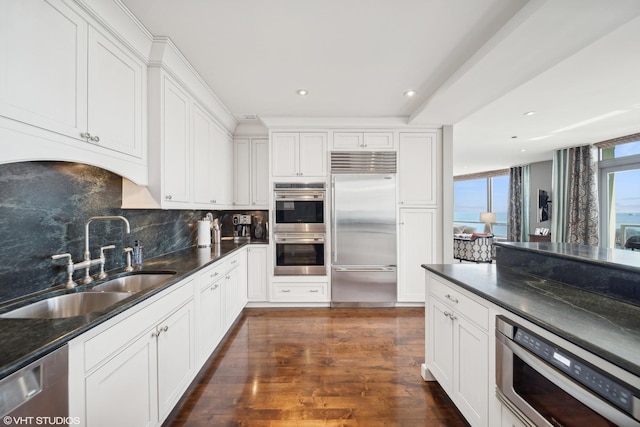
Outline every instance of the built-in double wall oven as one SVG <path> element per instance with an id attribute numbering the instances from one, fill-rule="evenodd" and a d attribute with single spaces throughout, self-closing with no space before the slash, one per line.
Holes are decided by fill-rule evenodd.
<path id="1" fill-rule="evenodd" d="M 582 427 L 619 426 L 640 426 L 640 394 L 638 377 L 581 348 L 566 342 L 556 335 L 544 330 L 534 332 L 503 316 L 498 316 L 496 320 L 496 382 L 498 397 L 523 424 L 537 427 L 550 426 Z"/>
<path id="2" fill-rule="evenodd" d="M 326 235 L 325 212 L 326 188 L 324 183 L 274 183 L 274 238 L 275 250 L 274 275 L 326 275 L 325 250 Z"/>

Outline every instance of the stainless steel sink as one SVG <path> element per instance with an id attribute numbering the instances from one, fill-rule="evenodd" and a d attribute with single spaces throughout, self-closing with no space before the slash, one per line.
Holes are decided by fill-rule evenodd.
<path id="1" fill-rule="evenodd" d="M 106 292 L 102 293 L 84 292 L 79 293 L 67 294 L 52 297 L 39 301 L 30 304 L 0 315 L 1 318 L 64 318 L 78 316 L 102 310 L 132 295 L 130 293 L 118 292 Z"/>
<path id="2" fill-rule="evenodd" d="M 95 286 L 90 290 L 98 292 L 122 292 L 137 293 L 163 284 L 172 279 L 175 273 L 171 272 L 161 273 L 137 273 L 115 278 Z"/>

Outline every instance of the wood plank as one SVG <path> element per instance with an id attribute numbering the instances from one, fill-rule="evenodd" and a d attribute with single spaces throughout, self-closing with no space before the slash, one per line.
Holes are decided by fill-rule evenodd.
<path id="1" fill-rule="evenodd" d="M 420 375 L 420 366 L 424 360 L 424 308 L 344 309 L 328 309 L 247 309 L 225 341 L 207 362 L 164 425 L 169 426 L 253 426 L 257 427 L 356 426 L 468 426 L 439 385 L 424 382 Z"/>

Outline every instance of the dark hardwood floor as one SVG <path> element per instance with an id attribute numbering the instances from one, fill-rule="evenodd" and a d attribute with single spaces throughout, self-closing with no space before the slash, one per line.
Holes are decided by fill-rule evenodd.
<path id="1" fill-rule="evenodd" d="M 425 383 L 420 376 L 420 366 L 424 359 L 424 308 L 364 309 L 328 309 L 246 309 L 223 345 L 209 360 L 164 425 L 169 426 L 287 426 L 468 426 L 437 383 Z"/>

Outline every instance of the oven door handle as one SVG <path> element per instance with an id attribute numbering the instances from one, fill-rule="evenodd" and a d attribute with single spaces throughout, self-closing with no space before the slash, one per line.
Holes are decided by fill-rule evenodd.
<path id="1" fill-rule="evenodd" d="M 640 426 L 640 423 L 629 416 L 585 389 L 573 380 L 563 374 L 559 375 L 556 369 L 543 362 L 509 339 L 499 340 L 507 346 L 511 352 L 554 384 L 602 416 L 619 425 L 631 425 Z M 640 402 L 634 400 L 633 404 L 635 413 L 636 407 Z"/>

